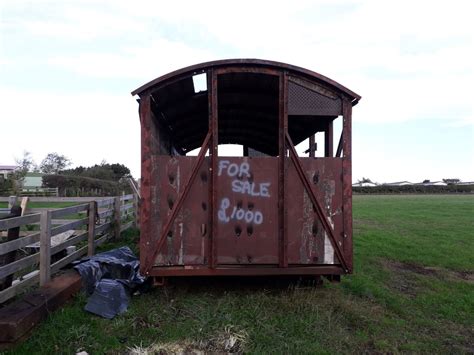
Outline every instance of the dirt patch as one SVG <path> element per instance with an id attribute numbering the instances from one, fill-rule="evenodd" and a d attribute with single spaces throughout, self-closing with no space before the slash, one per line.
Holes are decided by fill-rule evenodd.
<path id="1" fill-rule="evenodd" d="M 397 276 L 397 280 L 400 284 L 393 288 L 399 288 L 401 292 L 413 295 L 416 295 L 416 282 L 410 276 L 410 274 L 426 275 L 435 277 L 441 280 L 462 281 L 470 283 L 474 283 L 474 273 L 467 271 L 454 271 L 439 267 L 427 267 L 417 264 L 392 261 L 384 261 L 383 264 L 390 269 L 396 272 L 400 276 Z"/>
<path id="2" fill-rule="evenodd" d="M 249 335 L 244 331 L 235 329 L 234 327 L 229 326 L 222 331 L 207 339 L 203 339 L 198 341 L 194 341 L 186 340 L 174 342 L 154 344 L 148 347 L 143 347 L 137 346 L 130 348 L 128 354 L 131 355 L 145 355 L 158 354 L 162 355 L 173 354 L 207 354 L 211 353 L 226 354 L 242 354 Z"/>

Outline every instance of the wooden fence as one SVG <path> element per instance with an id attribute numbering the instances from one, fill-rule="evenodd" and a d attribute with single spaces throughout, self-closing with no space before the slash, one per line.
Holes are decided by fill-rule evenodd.
<path id="1" fill-rule="evenodd" d="M 79 204 L 69 207 L 56 209 L 48 208 L 33 208 L 27 209 L 28 214 L 16 217 L 11 215 L 5 216 L 5 207 L 0 212 L 0 232 L 8 230 L 6 241 L 0 243 L 0 304 L 13 297 L 26 288 L 37 285 L 43 285 L 49 281 L 52 275 L 73 261 L 80 258 L 86 254 L 90 256 L 95 253 L 95 248 L 110 238 L 118 238 L 121 232 L 135 225 L 137 220 L 138 206 L 138 199 L 135 194 L 112 197 L 76 197 L 72 198 L 44 197 L 29 197 L 30 202 L 74 202 Z M 0 197 L 0 202 L 8 202 L 11 208 L 15 203 L 15 197 Z M 9 238 L 15 229 L 17 234 L 16 239 Z M 70 253 L 63 255 L 67 249 Z"/>

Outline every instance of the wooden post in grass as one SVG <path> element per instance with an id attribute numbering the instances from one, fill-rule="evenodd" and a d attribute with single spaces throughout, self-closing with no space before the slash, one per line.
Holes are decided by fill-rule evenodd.
<path id="1" fill-rule="evenodd" d="M 121 222 L 121 203 L 120 196 L 116 196 L 114 199 L 114 239 L 118 240 L 120 236 Z"/>
<path id="2" fill-rule="evenodd" d="M 95 251 L 95 228 L 96 206 L 96 202 L 93 201 L 89 203 L 88 218 L 88 256 L 90 256 L 94 255 Z"/>
<path id="3" fill-rule="evenodd" d="M 50 267 L 51 261 L 51 210 L 41 211 L 40 224 L 40 287 L 50 281 L 51 275 L 51 271 Z"/>

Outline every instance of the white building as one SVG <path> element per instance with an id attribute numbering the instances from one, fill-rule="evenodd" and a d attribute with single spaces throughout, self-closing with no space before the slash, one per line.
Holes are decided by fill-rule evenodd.
<path id="1" fill-rule="evenodd" d="M 11 165 L 0 165 L 0 175 L 3 175 L 4 179 L 6 179 L 8 175 L 9 174 L 14 172 L 18 167 L 19 166 Z"/>

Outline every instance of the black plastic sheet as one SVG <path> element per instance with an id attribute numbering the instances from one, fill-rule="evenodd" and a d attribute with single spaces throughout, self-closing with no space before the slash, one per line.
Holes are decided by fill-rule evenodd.
<path id="1" fill-rule="evenodd" d="M 77 262 L 74 267 L 81 275 L 86 292 L 90 296 L 86 305 L 85 310 L 111 320 L 117 315 L 125 312 L 128 307 L 131 294 L 145 284 L 145 278 L 140 275 L 139 270 L 139 261 L 129 247 L 123 247 L 115 249 L 89 257 L 84 258 Z"/>

